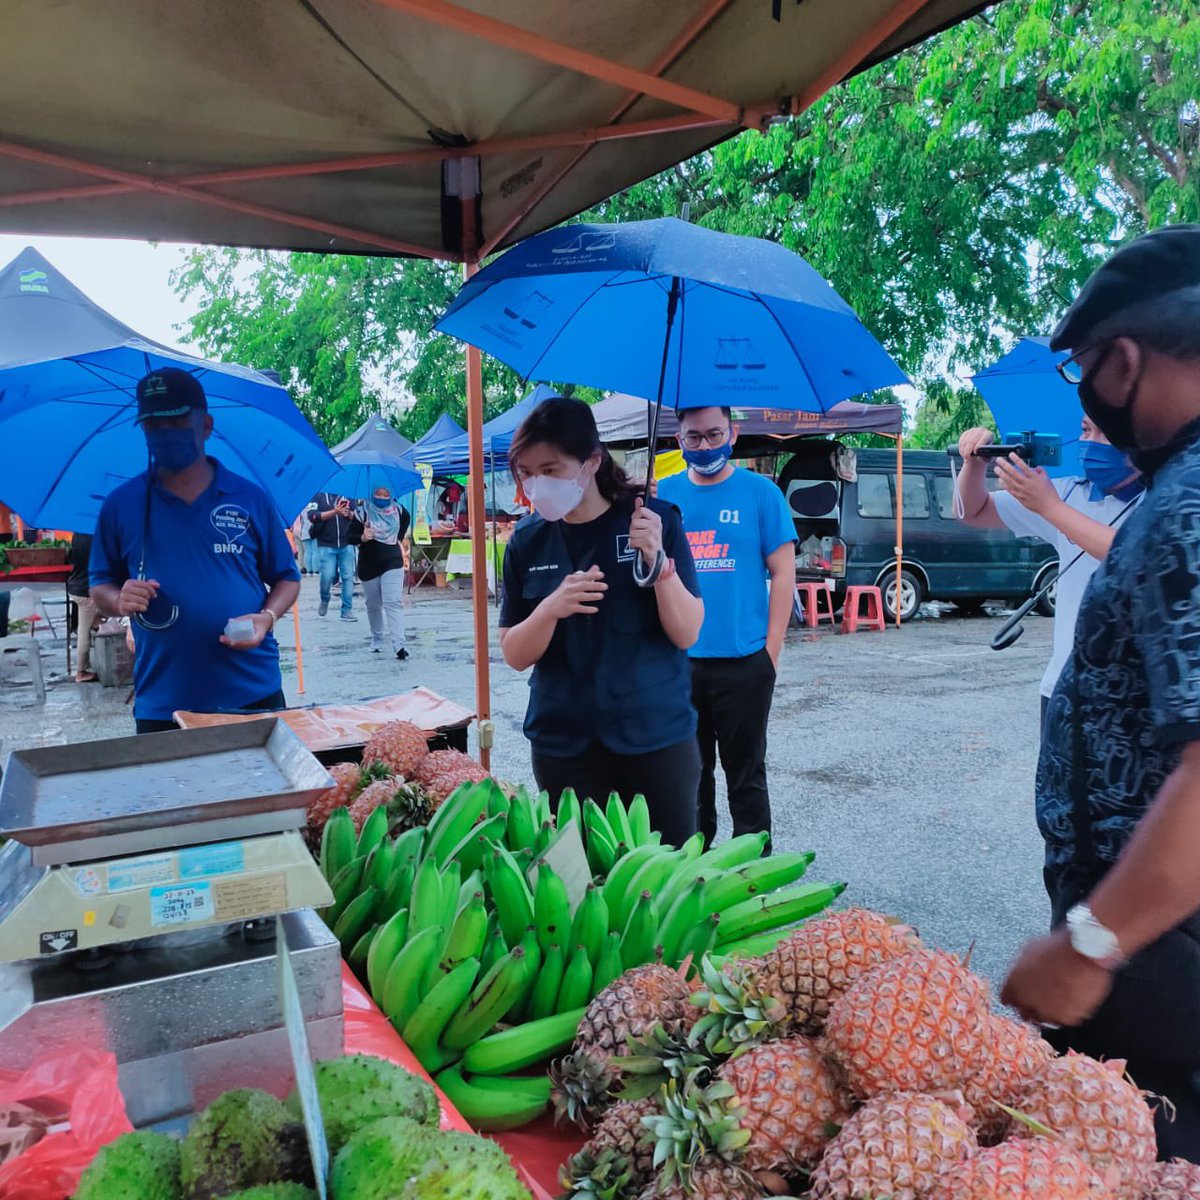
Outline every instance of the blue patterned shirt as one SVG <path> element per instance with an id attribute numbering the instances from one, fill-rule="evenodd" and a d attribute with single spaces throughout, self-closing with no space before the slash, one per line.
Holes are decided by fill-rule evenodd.
<path id="1" fill-rule="evenodd" d="M 1061 676 L 1049 705 L 1037 780 L 1037 819 L 1046 844 L 1046 871 L 1051 888 L 1069 876 L 1080 894 L 1095 883 L 1117 859 L 1134 829 L 1177 764 L 1184 744 L 1200 739 L 1200 421 L 1185 427 L 1162 458 L 1145 496 L 1119 530 L 1108 555 L 1094 575 L 1084 597 L 1076 625 L 1073 654 Z"/>

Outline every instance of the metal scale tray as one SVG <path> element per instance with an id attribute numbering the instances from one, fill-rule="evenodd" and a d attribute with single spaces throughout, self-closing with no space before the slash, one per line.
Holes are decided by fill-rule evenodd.
<path id="1" fill-rule="evenodd" d="M 0 835 L 30 846 L 33 866 L 51 866 L 303 828 L 308 801 L 333 783 L 328 773 L 285 723 L 272 717 L 237 724 L 12 752 L 0 786 Z"/>

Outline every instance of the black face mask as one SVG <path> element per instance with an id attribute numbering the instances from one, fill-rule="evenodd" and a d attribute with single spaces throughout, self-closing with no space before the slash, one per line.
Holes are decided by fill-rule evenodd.
<path id="1" fill-rule="evenodd" d="M 1117 409 L 1101 399 L 1092 379 L 1103 365 L 1103 357 L 1090 374 L 1083 378 L 1078 385 L 1078 391 L 1083 411 L 1114 447 L 1127 453 L 1137 452 L 1138 447 L 1132 416 L 1140 385 L 1140 371 L 1131 388 L 1125 405 Z"/>

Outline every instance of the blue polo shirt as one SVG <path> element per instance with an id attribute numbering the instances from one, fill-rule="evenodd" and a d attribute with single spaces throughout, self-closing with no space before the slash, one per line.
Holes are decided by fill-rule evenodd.
<path id="1" fill-rule="evenodd" d="M 261 611 L 268 590 L 278 581 L 299 579 L 292 551 L 276 509 L 262 488 L 210 459 L 215 472 L 211 486 L 190 505 L 141 474 L 114 490 L 103 503 L 91 549 L 89 585 L 110 584 L 119 587 L 136 575 L 141 555 L 147 486 L 151 487 L 146 576 L 157 580 L 179 609 L 178 621 L 165 631 L 135 627 L 134 716 L 143 720 L 170 720 L 175 710 L 234 711 L 272 695 L 281 688 L 278 644 L 271 634 L 256 649 L 237 650 L 219 643 L 228 618 Z"/>
<path id="2" fill-rule="evenodd" d="M 688 654 L 695 659 L 747 657 L 762 650 L 766 645 L 769 611 L 766 558 L 795 538 L 795 528 L 783 491 L 769 478 L 737 467 L 729 477 L 716 484 L 695 484 L 686 471 L 659 481 L 658 496 L 680 509 L 705 607 L 704 621 L 699 638 Z"/>

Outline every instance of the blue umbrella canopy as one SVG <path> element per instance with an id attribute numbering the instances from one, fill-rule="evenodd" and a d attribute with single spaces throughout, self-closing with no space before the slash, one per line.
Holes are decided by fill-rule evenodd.
<path id="1" fill-rule="evenodd" d="M 825 412 L 840 400 L 907 381 L 907 377 L 831 285 L 800 256 L 767 241 L 720 233 L 671 218 L 624 224 L 567 226 L 541 233 L 513 248 L 467 281 L 437 327 L 509 364 L 525 378 L 563 379 L 635 395 L 656 397 L 672 408 L 714 405 Z"/>
<path id="2" fill-rule="evenodd" d="M 1082 476 L 1078 455 L 1082 411 L 1077 391 L 1057 373 L 1056 364 L 1067 357 L 1065 352 L 1051 351 L 1048 338 L 1025 337 L 1010 351 L 990 366 L 973 376 L 973 381 L 992 413 L 1001 436 L 1027 432 L 1056 433 L 1063 439 L 1062 463 L 1047 470 L 1054 477 Z"/>
<path id="3" fill-rule="evenodd" d="M 371 450 L 351 450 L 336 458 L 340 468 L 324 485 L 324 490 L 355 499 L 366 499 L 379 487 L 386 484 L 390 489 L 393 497 L 401 497 L 421 489 L 422 483 L 421 476 L 414 466 L 410 454 L 406 457 L 399 457 Z"/>

